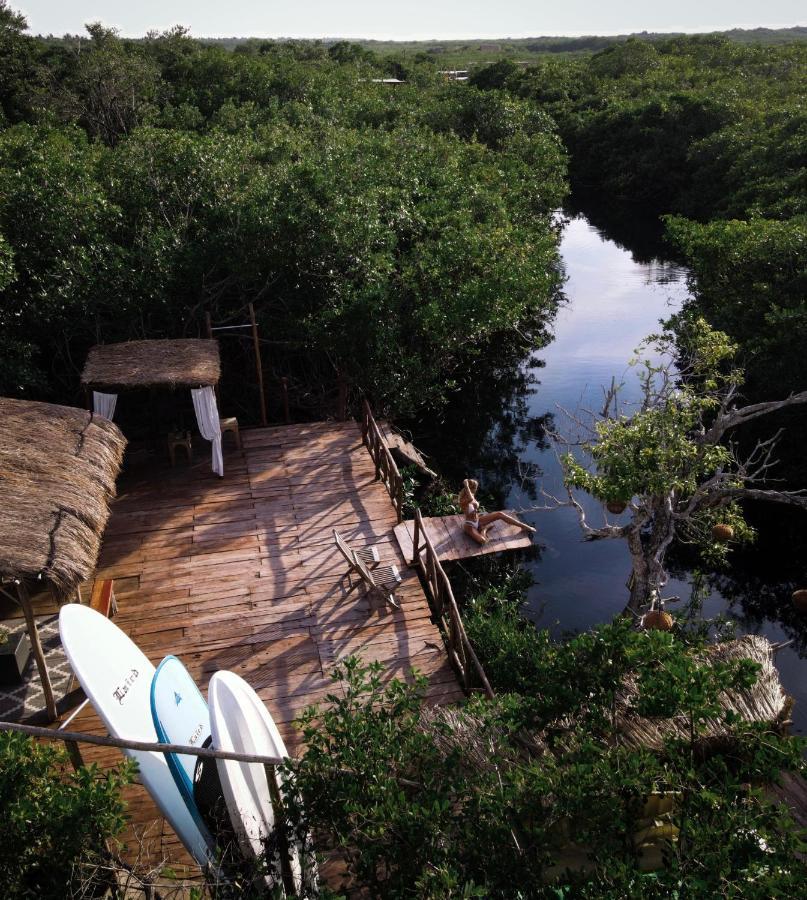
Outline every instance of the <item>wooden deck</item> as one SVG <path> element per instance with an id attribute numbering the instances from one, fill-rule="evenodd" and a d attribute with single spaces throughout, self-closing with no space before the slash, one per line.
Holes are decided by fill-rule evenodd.
<path id="1" fill-rule="evenodd" d="M 243 451 L 225 451 L 225 479 L 216 478 L 209 470 L 209 454 L 199 452 L 192 467 L 163 468 L 121 482 L 103 544 L 98 575 L 115 580 L 119 611 L 115 621 L 155 663 L 172 652 L 184 662 L 204 692 L 212 672 L 228 668 L 244 676 L 265 700 L 292 753 L 300 749 L 292 721 L 304 708 L 341 689 L 328 677 L 335 663 L 351 653 L 383 662 L 388 676 L 408 677 L 413 665 L 429 677 L 428 700 L 435 703 L 454 702 L 464 697 L 418 579 L 406 566 L 394 535 L 395 513 L 384 487 L 374 481 L 374 466 L 355 423 L 317 423 L 242 431 Z M 333 544 L 333 526 L 354 546 L 378 545 L 382 563 L 397 564 L 405 576 L 396 594 L 401 609 L 368 599 L 362 587 L 348 584 L 345 564 Z M 128 796 L 134 834 L 144 837 L 147 859 L 189 860 L 143 788 L 133 788 Z M 119 759 L 118 751 L 83 747 L 84 758 L 109 765 Z M 86 710 L 71 727 L 98 733 L 104 731 L 94 712 Z"/>
<path id="2" fill-rule="evenodd" d="M 463 531 L 464 516 L 460 515 L 442 517 L 423 517 L 425 528 L 439 559 L 444 562 L 495 553 L 507 550 L 523 549 L 532 546 L 532 535 L 513 525 L 505 522 L 495 522 L 488 533 L 488 542 L 483 545 L 478 544 Z M 406 520 L 395 527 L 394 532 L 401 552 L 409 565 L 414 565 L 414 520 Z"/>

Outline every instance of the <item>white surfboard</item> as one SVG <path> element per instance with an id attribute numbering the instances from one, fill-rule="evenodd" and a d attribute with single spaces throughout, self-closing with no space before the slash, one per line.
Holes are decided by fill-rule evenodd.
<path id="1" fill-rule="evenodd" d="M 153 723 L 160 742 L 202 747 L 211 734 L 208 705 L 189 672 L 176 656 L 171 655 L 164 658 L 157 668 L 151 681 L 150 704 Z M 172 775 L 193 819 L 209 843 L 213 843 L 194 798 L 194 777 L 198 756 L 165 752 L 165 757 Z"/>
<path id="2" fill-rule="evenodd" d="M 116 737 L 156 743 L 158 738 L 152 719 L 150 704 L 150 690 L 155 667 L 125 633 L 104 616 L 88 607 L 71 602 L 61 608 L 59 620 L 61 642 L 72 668 L 84 691 L 110 734 Z M 138 762 L 140 779 L 179 838 L 200 866 L 206 866 L 210 861 L 212 852 L 205 837 L 194 820 L 174 780 L 164 755 L 160 752 L 125 750 L 125 754 Z"/>
<path id="3" fill-rule="evenodd" d="M 273 720 L 262 700 L 246 681 L 230 671 L 218 671 L 210 679 L 208 694 L 213 745 L 216 749 L 285 759 L 288 755 L 285 745 Z M 280 776 L 274 773 L 275 784 L 270 787 L 269 780 L 274 770 L 259 763 L 248 763 L 218 759 L 217 765 L 225 801 L 243 854 L 248 858 L 257 858 L 264 853 L 266 841 L 274 831 L 275 819 L 272 795 L 274 790 L 282 796 Z M 295 841 L 290 848 L 290 868 L 296 891 L 300 892 L 305 868 L 307 884 L 316 883 L 316 877 L 301 847 Z M 279 869 L 279 855 L 274 862 Z"/>

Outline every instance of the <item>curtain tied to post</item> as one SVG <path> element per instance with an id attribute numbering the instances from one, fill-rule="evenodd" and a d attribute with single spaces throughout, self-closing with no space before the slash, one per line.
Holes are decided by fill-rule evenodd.
<path id="1" fill-rule="evenodd" d="M 220 426 L 220 422 L 215 394 L 212 386 L 204 386 L 191 391 L 198 427 L 201 434 L 205 439 L 212 442 L 212 470 L 223 478 L 222 436 Z"/>

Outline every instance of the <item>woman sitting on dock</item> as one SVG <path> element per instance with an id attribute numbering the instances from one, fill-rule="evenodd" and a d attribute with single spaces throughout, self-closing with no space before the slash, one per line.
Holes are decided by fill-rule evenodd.
<path id="1" fill-rule="evenodd" d="M 464 517 L 463 526 L 463 531 L 481 546 L 488 542 L 488 531 L 496 521 L 503 521 L 518 527 L 529 534 L 536 533 L 534 528 L 520 521 L 515 517 L 500 511 L 482 514 L 479 513 L 480 505 L 475 496 L 478 489 L 478 481 L 471 479 L 464 479 L 458 498 L 458 502 Z"/>

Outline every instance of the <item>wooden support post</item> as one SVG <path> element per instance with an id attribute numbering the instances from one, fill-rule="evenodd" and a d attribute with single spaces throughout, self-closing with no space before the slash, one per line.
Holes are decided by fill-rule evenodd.
<path id="1" fill-rule="evenodd" d="M 84 767 L 85 763 L 80 749 L 78 745 L 75 741 L 65 740 L 64 742 L 67 753 L 72 765 L 76 771 Z"/>
<path id="2" fill-rule="evenodd" d="M 56 705 L 42 646 L 37 627 L 29 594 L 24 584 L 20 581 L 17 585 L 17 593 L 20 605 L 23 611 L 32 648 L 44 694 L 46 708 L 51 721 L 55 720 L 57 716 Z"/>
<path id="3" fill-rule="evenodd" d="M 260 344 L 256 319 L 253 304 L 250 302 L 248 307 L 249 311 L 255 356 L 256 370 L 259 391 L 261 422 L 263 426 L 267 425 L 266 402 L 265 397 L 263 378 L 263 373 Z"/>
<path id="4" fill-rule="evenodd" d="M 412 565 L 420 562 L 419 543 L 420 531 L 422 516 L 419 509 L 416 509 L 416 512 L 414 522 L 413 547 L 413 557 L 411 561 Z"/>
<path id="5" fill-rule="evenodd" d="M 347 415 L 348 382 L 342 373 L 338 371 L 338 404 L 337 415 L 339 421 L 346 421 Z"/>
<path id="6" fill-rule="evenodd" d="M 92 413 L 93 409 L 92 394 L 89 386 L 85 385 L 83 388 L 84 396 L 84 400 L 86 409 Z"/>
<path id="7" fill-rule="evenodd" d="M 283 408 L 284 420 L 287 425 L 291 423 L 289 408 L 288 385 L 288 380 L 285 376 L 280 378 L 282 404 Z"/>
<path id="8" fill-rule="evenodd" d="M 210 313 L 206 311 L 205 318 L 207 337 L 209 340 L 213 340 L 213 334 L 212 321 Z M 214 392 L 218 409 L 221 410 L 220 396 L 218 384 L 213 386 Z M 220 411 L 218 415 L 221 415 Z"/>

